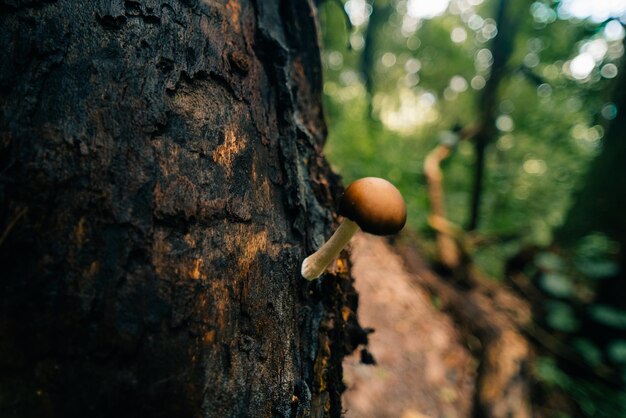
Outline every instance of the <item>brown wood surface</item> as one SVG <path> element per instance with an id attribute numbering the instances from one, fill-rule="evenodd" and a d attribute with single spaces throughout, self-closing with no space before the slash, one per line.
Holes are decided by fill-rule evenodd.
<path id="1" fill-rule="evenodd" d="M 341 359 L 366 337 L 356 322 L 356 297 L 345 261 L 320 281 L 308 283 L 299 276 L 301 260 L 330 234 L 340 183 L 320 153 L 326 133 L 321 106 L 321 71 L 315 8 L 310 1 L 195 1 L 191 0 L 93 1 L 89 2 L 8 0 L 0 1 L 0 40 L 3 50 L 0 72 L 0 407 L 1 417 L 111 417 L 115 416 L 214 417 L 274 417 L 341 416 Z"/>

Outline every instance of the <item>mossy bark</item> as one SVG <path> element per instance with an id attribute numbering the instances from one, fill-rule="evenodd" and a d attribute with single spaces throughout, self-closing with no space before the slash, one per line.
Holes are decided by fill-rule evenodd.
<path id="1" fill-rule="evenodd" d="M 5 52 L 0 69 L 0 414 L 4 417 L 142 416 L 195 417 L 341 416 L 341 358 L 366 337 L 355 318 L 357 299 L 345 266 L 311 284 L 299 277 L 300 263 L 332 230 L 335 199 L 342 187 L 322 156 L 325 127 L 321 105 L 321 73 L 315 8 L 310 1 L 202 1 L 186 0 L 96 1 L 92 2 L 7 0 L 0 2 L 0 39 Z"/>

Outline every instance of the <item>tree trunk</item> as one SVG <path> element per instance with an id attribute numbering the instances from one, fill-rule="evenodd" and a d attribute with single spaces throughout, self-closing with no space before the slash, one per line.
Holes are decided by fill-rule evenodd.
<path id="1" fill-rule="evenodd" d="M 624 179 L 626 171 L 626 77 L 626 56 L 620 68 L 620 76 L 614 80 L 612 102 L 617 108 L 617 114 L 609 124 L 602 143 L 602 149 L 592 163 L 584 178 L 583 183 L 573 198 L 573 203 L 562 226 L 555 232 L 555 243 L 567 247 L 571 247 L 588 235 L 601 233 L 617 243 L 617 251 L 612 255 L 612 259 L 619 267 L 616 272 L 595 283 L 596 293 L 593 303 L 597 305 L 611 306 L 622 311 L 626 311 L 626 237 L 626 217 L 623 212 L 626 207 L 626 183 Z M 620 339 L 626 339 L 626 330 L 622 328 L 617 329 L 595 321 L 586 321 L 578 332 L 606 349 L 608 345 Z M 626 37 L 621 44 L 626 48 Z M 626 375 L 621 380 L 626 385 Z M 620 365 L 615 365 L 616 371 Z"/>
<path id="2" fill-rule="evenodd" d="M 470 211 L 467 229 L 471 231 L 477 229 L 479 225 L 482 199 L 484 189 L 486 156 L 488 145 L 495 139 L 497 132 L 495 124 L 497 117 L 497 108 L 499 97 L 500 84 L 510 71 L 509 62 L 514 52 L 514 45 L 520 18 L 529 5 L 527 1 L 512 2 L 505 0 L 498 0 L 495 16 L 498 32 L 491 45 L 490 49 L 493 60 L 488 78 L 479 100 L 479 106 L 480 112 L 477 123 L 478 129 L 473 133 L 474 153 L 476 158 L 470 202 Z"/>
<path id="3" fill-rule="evenodd" d="M 0 37 L 5 52 L 0 67 L 0 386 L 0 415 L 4 417 L 68 417 L 155 416 L 178 417 L 272 417 L 341 416 L 341 359 L 366 337 L 355 320 L 356 298 L 345 262 L 320 281 L 306 283 L 299 274 L 301 260 L 330 233 L 339 183 L 320 153 L 326 133 L 321 106 L 321 74 L 315 8 L 310 1 L 119 0 L 86 2 L 31 0 L 0 1 Z"/>
<path id="4" fill-rule="evenodd" d="M 557 241 L 564 242 L 571 242 L 593 232 L 603 232 L 621 244 L 623 250 L 626 243 L 626 219 L 623 215 L 623 210 L 626 205 L 626 184 L 623 180 L 623 176 L 626 172 L 624 162 L 626 154 L 626 76 L 622 70 L 619 77 L 614 82 L 612 102 L 617 108 L 617 114 L 608 127 L 602 146 L 602 150 L 592 163 L 580 189 L 576 194 L 572 205 L 565 222 L 557 232 Z M 626 67 L 626 59 L 622 59 L 621 69 Z M 626 37 L 623 42 L 623 47 L 626 47 Z"/>

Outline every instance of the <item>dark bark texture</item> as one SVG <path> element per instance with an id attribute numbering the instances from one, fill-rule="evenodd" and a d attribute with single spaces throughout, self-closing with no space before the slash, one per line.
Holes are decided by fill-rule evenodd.
<path id="1" fill-rule="evenodd" d="M 321 154 L 326 131 L 321 106 L 321 74 L 315 7 L 307 0 L 137 0 L 55 1 L 3 0 L 0 4 L 0 40 L 3 50 L 0 74 L 0 417 L 85 417 L 138 416 L 197 417 L 271 417 L 341 416 L 341 359 L 366 337 L 355 320 L 356 298 L 345 259 L 319 282 L 307 283 L 299 275 L 300 261 L 328 235 L 333 223 L 333 208 L 341 186 Z"/>

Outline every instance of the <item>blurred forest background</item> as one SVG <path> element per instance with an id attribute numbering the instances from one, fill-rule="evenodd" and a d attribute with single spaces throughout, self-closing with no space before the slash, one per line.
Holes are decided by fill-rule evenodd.
<path id="1" fill-rule="evenodd" d="M 443 277 L 464 278 L 471 267 L 489 280 L 511 288 L 530 305 L 533 320 L 523 329 L 536 346 L 530 374 L 543 395 L 533 395 L 533 402 L 544 404 L 547 416 L 626 417 L 626 256 L 626 88 L 624 63 L 626 0 L 325 0 L 319 10 L 323 40 L 324 90 L 329 134 L 325 154 L 347 183 L 362 176 L 377 176 L 389 179 L 403 192 L 409 209 L 408 231 L 402 239 L 413 243 Z"/>

